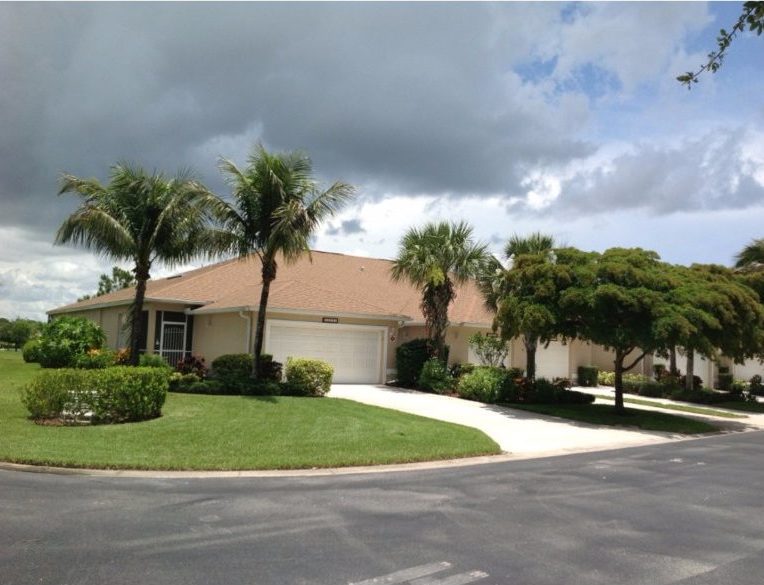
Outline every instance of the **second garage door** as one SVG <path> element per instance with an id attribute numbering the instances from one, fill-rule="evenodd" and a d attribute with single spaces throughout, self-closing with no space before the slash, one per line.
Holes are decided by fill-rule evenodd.
<path id="1" fill-rule="evenodd" d="M 270 321 L 267 329 L 266 352 L 272 354 L 276 361 L 285 363 L 288 357 L 303 357 L 325 360 L 335 368 L 333 382 L 338 383 L 383 383 L 383 342 L 385 335 L 385 328 L 369 328 L 361 326 L 312 324 L 308 325 L 291 322 Z"/>

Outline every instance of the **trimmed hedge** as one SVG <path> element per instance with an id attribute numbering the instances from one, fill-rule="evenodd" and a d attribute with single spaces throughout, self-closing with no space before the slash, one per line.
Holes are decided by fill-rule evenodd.
<path id="1" fill-rule="evenodd" d="M 409 341 L 400 345 L 396 350 L 396 359 L 397 381 L 398 385 L 405 387 L 415 387 L 418 381 L 425 363 L 434 355 L 432 345 L 429 339 L 420 338 Z"/>
<path id="2" fill-rule="evenodd" d="M 230 394 L 260 394 L 259 390 L 253 387 L 261 386 L 265 382 L 280 382 L 282 378 L 282 364 L 273 360 L 272 354 L 261 354 L 260 360 L 260 378 L 256 382 L 252 378 L 253 355 L 244 353 L 241 354 L 227 354 L 217 357 L 212 363 L 211 377 L 221 383 L 224 389 L 221 393 Z"/>
<path id="3" fill-rule="evenodd" d="M 324 361 L 315 359 L 299 358 L 291 358 L 287 361 L 285 373 L 287 384 L 283 389 L 295 396 L 324 396 L 330 389 L 334 372 L 333 366 Z"/>
<path id="4" fill-rule="evenodd" d="M 168 389 L 168 377 L 165 369 L 118 366 L 104 369 L 64 369 L 42 372 L 27 385 L 22 394 L 22 401 L 33 419 L 61 418 L 66 422 L 84 421 L 89 413 L 91 423 L 113 423 L 145 420 L 161 416 L 161 409 L 165 401 Z"/>
<path id="5" fill-rule="evenodd" d="M 434 357 L 425 362 L 418 380 L 418 387 L 422 390 L 441 394 L 449 392 L 454 388 L 456 381 L 452 376 L 443 362 L 437 358 Z"/>
<path id="6" fill-rule="evenodd" d="M 591 366 L 578 366 L 578 385 L 584 387 L 596 387 L 598 384 L 598 375 L 599 371 L 597 367 Z"/>

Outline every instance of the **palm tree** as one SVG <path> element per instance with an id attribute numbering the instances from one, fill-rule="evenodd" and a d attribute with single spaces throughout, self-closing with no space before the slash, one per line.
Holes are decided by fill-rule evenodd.
<path id="1" fill-rule="evenodd" d="M 735 267 L 744 271 L 759 270 L 764 268 L 764 238 L 753 240 L 738 253 L 735 258 Z"/>
<path id="2" fill-rule="evenodd" d="M 253 377 L 258 377 L 264 338 L 265 320 L 270 287 L 277 275 L 277 255 L 288 263 L 296 261 L 303 253 L 310 253 L 309 240 L 323 221 L 334 214 L 354 195 L 355 189 L 351 185 L 337 181 L 323 191 L 313 176 L 312 162 L 306 154 L 301 152 L 271 153 L 259 144 L 249 156 L 246 167 L 242 169 L 228 159 L 221 159 L 219 166 L 232 190 L 233 202 L 225 204 L 219 217 L 222 222 L 222 231 L 218 233 L 216 247 L 220 250 L 231 252 L 243 259 L 253 253 L 261 260 L 262 286 L 257 319 L 253 353 Z"/>
<path id="3" fill-rule="evenodd" d="M 429 335 L 439 359 L 446 362 L 445 336 L 448 323 L 448 307 L 456 296 L 454 285 L 463 283 L 479 275 L 486 260 L 486 246 L 473 240 L 471 227 L 463 222 L 458 223 L 441 222 L 427 224 L 420 229 L 412 228 L 405 234 L 401 242 L 397 258 L 393 262 L 391 273 L 394 281 L 407 280 L 422 291 L 421 305 Z"/>
<path id="4" fill-rule="evenodd" d="M 181 171 L 172 178 L 158 172 L 149 174 L 142 168 L 125 163 L 119 163 L 111 167 L 109 183 L 105 185 L 94 178 L 84 179 L 68 174 L 62 174 L 59 194 L 74 193 L 81 198 L 81 206 L 62 223 L 55 237 L 55 245 L 74 244 L 116 261 L 132 261 L 136 283 L 135 296 L 129 314 L 130 363 L 137 366 L 143 332 L 141 317 L 150 270 L 156 261 L 171 265 L 188 262 L 201 252 L 201 245 L 218 199 L 187 171 Z"/>
<path id="5" fill-rule="evenodd" d="M 514 264 L 520 256 L 531 256 L 543 258 L 549 258 L 556 245 L 554 237 L 537 232 L 524 237 L 517 235 L 511 236 L 504 248 L 505 257 Z M 538 332 L 520 328 L 526 353 L 526 377 L 534 381 L 536 373 L 536 354 L 540 339 Z M 486 286 L 482 287 L 486 301 L 497 308 L 501 302 L 501 296 L 511 294 L 511 290 L 507 290 L 507 285 L 506 273 L 498 270 L 492 278 L 493 284 L 492 289 Z M 530 318 L 530 322 L 536 323 L 538 321 Z M 486 295 L 491 290 L 491 297 Z"/>

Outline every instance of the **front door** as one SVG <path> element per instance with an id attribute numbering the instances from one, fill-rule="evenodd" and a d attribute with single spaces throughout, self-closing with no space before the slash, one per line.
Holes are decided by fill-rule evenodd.
<path id="1" fill-rule="evenodd" d="M 160 353 L 171 366 L 175 367 L 183 358 L 185 354 L 186 323 L 170 322 L 164 321 L 162 327 L 160 346 Z"/>

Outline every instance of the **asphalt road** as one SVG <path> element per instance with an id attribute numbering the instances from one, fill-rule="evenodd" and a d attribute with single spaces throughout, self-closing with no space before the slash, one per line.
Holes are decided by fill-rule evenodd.
<path id="1" fill-rule="evenodd" d="M 617 451 L 431 471 L 327 477 L 153 480 L 0 472 L 0 584 L 97 584 L 346 585 L 350 583 L 428 585 L 553 585 L 606 584 L 761 585 L 764 581 L 764 432 L 754 432 Z"/>

